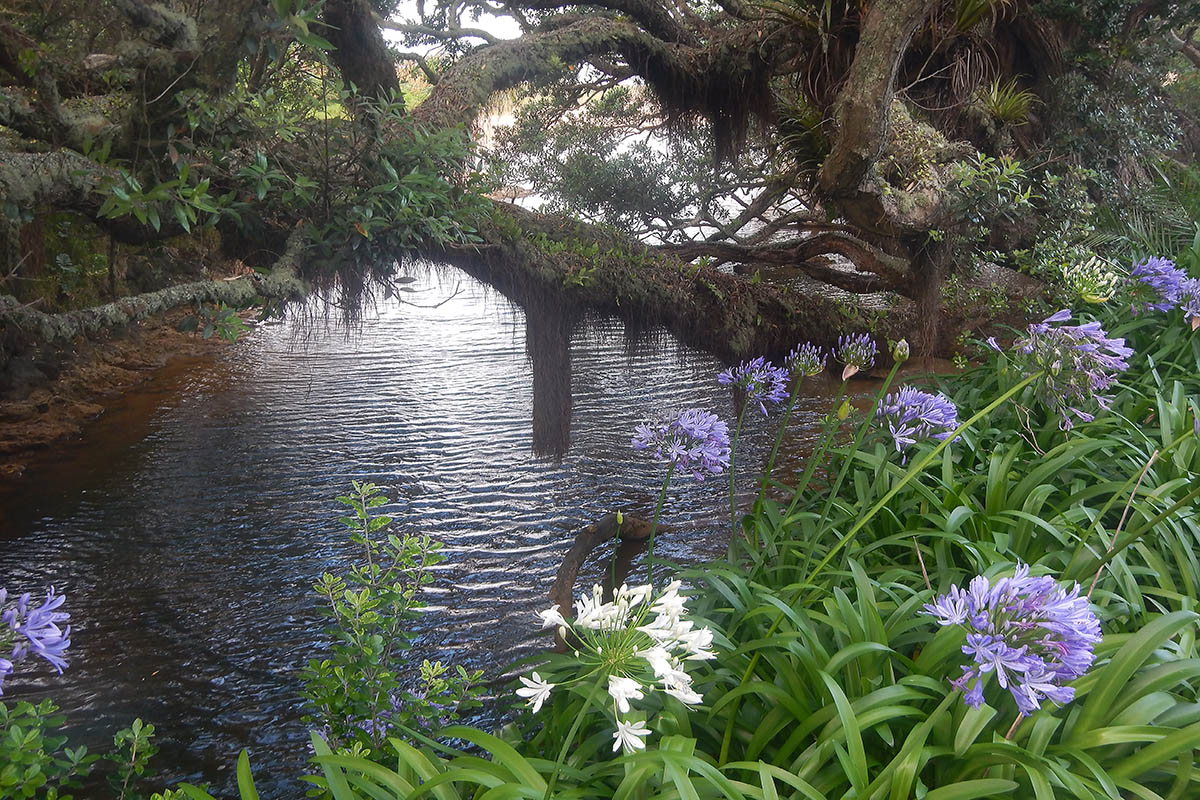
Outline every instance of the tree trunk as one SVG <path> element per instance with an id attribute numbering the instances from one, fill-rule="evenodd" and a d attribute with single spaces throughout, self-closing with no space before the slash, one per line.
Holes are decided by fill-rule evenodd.
<path id="1" fill-rule="evenodd" d="M 375 22 L 372 10 L 367 0 L 327 0 L 323 12 L 323 19 L 331 28 L 326 31 L 328 40 L 337 48 L 330 54 L 347 85 L 353 84 L 362 96 L 370 98 L 394 98 L 403 103 L 394 61 L 387 49 L 379 27 Z"/>

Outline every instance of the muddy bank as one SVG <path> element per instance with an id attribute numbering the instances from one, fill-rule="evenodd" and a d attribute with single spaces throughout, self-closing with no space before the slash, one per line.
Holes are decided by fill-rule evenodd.
<path id="1" fill-rule="evenodd" d="M 228 343 L 216 337 L 205 339 L 196 333 L 177 330 L 180 322 L 194 313 L 185 308 L 149 318 L 102 341 L 79 341 L 69 353 L 58 355 L 52 379 L 32 368 L 0 397 L 0 480 L 18 477 L 24 472 L 28 463 L 51 445 L 79 437 L 86 423 L 105 413 L 105 403 L 143 383 L 168 364 L 209 360 Z"/>

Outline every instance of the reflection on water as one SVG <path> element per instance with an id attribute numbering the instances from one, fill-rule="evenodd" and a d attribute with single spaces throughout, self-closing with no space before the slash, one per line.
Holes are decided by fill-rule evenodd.
<path id="1" fill-rule="evenodd" d="M 351 337 L 292 323 L 266 325 L 214 362 L 189 363 L 162 375 L 143 392 L 120 401 L 94 425 L 85 444 L 64 450 L 0 495 L 0 582 L 18 591 L 53 584 L 67 595 L 74 627 L 71 667 L 64 676 L 12 681 L 5 700 L 51 694 L 68 713 L 78 739 L 95 748 L 138 715 L 154 722 L 162 735 L 161 763 L 180 767 L 169 775 L 223 784 L 239 749 L 247 746 L 266 795 L 297 797 L 301 788 L 284 780 L 299 773 L 306 742 L 297 704 L 296 669 L 318 651 L 321 627 L 310 586 L 324 570 L 343 570 L 352 558 L 333 498 L 355 478 L 383 485 L 401 524 L 447 544 L 413 657 L 460 661 L 498 675 L 502 666 L 539 645 L 532 623 L 576 530 L 615 507 L 651 512 L 662 471 L 628 446 L 635 423 L 665 406 L 700 405 L 730 417 L 732 399 L 713 380 L 718 363 L 665 339 L 653 347 L 629 348 L 621 323 L 538 317 L 525 343 L 525 316 L 474 284 L 436 309 L 389 304 Z M 720 483 L 680 479 L 667 497 L 658 554 L 686 563 L 722 555 L 727 534 Z M 746 425 L 743 465 L 756 464 L 771 432 L 758 416 Z M 419 285 L 429 305 L 452 292 L 431 277 Z M 826 401 L 812 397 L 797 411 L 801 424 L 816 417 Z M 556 461 L 536 457 L 533 450 L 562 454 Z"/>

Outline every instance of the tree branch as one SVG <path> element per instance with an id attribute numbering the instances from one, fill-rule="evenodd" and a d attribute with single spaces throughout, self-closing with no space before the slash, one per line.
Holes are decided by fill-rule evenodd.
<path id="1" fill-rule="evenodd" d="M 157 313 L 181 306 L 199 302 L 219 303 L 239 307 L 252 304 L 259 298 L 294 300 L 303 298 L 310 290 L 309 285 L 298 277 L 298 264 L 307 246 L 307 238 L 298 230 L 289 237 L 287 248 L 269 273 L 245 276 L 230 281 L 216 280 L 202 281 L 168 287 L 157 291 L 126 297 L 111 303 L 91 308 L 55 314 L 47 314 L 19 304 L 13 296 L 0 296 L 0 326 L 12 328 L 45 342 L 69 340 L 79 336 L 92 337 L 111 328 L 128 324 Z"/>
<path id="2" fill-rule="evenodd" d="M 688 261 L 701 257 L 713 257 L 725 262 L 796 267 L 819 279 L 850 291 L 863 292 L 891 289 L 904 292 L 912 278 L 907 260 L 892 256 L 845 232 L 826 231 L 809 237 L 781 242 L 750 246 L 719 242 L 700 242 L 659 246 L 657 250 Z M 817 257 L 831 253 L 840 255 L 852 261 L 861 271 L 857 274 L 810 262 Z"/>
<path id="3" fill-rule="evenodd" d="M 800 340 L 831 344 L 846 326 L 830 301 L 828 291 L 808 293 L 792 286 L 757 283 L 707 267 L 696 267 L 661 249 L 643 247 L 607 229 L 531 212 L 498 202 L 493 219 L 508 217 L 510 221 L 500 229 L 486 224 L 481 232 L 486 244 L 478 248 L 465 247 L 426 252 L 426 257 L 443 260 L 486 282 L 534 314 L 539 303 L 554 302 L 568 308 L 590 308 L 643 324 L 661 324 L 686 343 L 732 361 L 754 354 L 781 357 Z M 904 305 L 884 318 L 880 335 L 898 337 L 913 324 Z M 552 254 L 540 249 L 526 235 L 504 233 L 510 228 L 526 233 L 539 233 L 568 246 Z M 580 280 L 579 268 L 584 266 L 604 274 L 594 281 Z M 580 246 L 598 254 L 584 258 L 571 255 Z"/>
<path id="4" fill-rule="evenodd" d="M 475 38 L 482 39 L 490 45 L 502 41 L 484 29 L 453 27 L 446 30 L 442 30 L 425 25 L 400 22 L 386 19 L 378 19 L 379 25 L 383 28 L 399 32 L 424 36 L 443 41 L 454 40 L 465 38 Z"/>
<path id="5" fill-rule="evenodd" d="M 624 14 L 637 23 L 650 35 L 665 41 L 697 46 L 698 40 L 695 34 L 674 17 L 670 9 L 652 0 L 585 0 L 584 5 Z M 544 11 L 578 7 L 580 3 L 573 0 L 525 0 L 519 5 L 530 10 Z"/>

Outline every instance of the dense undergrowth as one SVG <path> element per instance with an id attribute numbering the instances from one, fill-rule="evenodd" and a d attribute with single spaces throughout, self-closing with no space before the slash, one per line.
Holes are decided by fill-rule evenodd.
<path id="1" fill-rule="evenodd" d="M 1134 351 L 1105 409 L 1085 392 L 1075 399 L 1072 429 L 1055 408 L 1079 377 L 1058 361 L 1028 379 L 1027 337 L 964 374 L 937 382 L 965 420 L 954 435 L 915 445 L 879 429 L 876 419 L 843 419 L 835 401 L 828 434 L 804 474 L 774 476 L 775 487 L 742 520 L 727 562 L 681 573 L 690 590 L 692 631 L 711 629 L 715 659 L 685 664 L 700 704 L 646 687 L 632 711 L 600 690 L 607 671 L 625 675 L 638 656 L 628 651 L 598 657 L 577 651 L 547 658 L 525 694 L 545 708 L 496 734 L 459 726 L 442 731 L 441 739 L 392 740 L 395 754 L 376 761 L 326 752 L 315 738 L 323 785 L 334 797 L 809 798 L 971 798 L 975 797 L 1188 798 L 1200 793 L 1197 621 L 1200 472 L 1200 337 L 1181 310 L 1138 309 L 1139 298 L 1123 294 L 1081 312 Z M 1103 630 L 1089 671 L 1073 683 L 1073 699 L 1023 715 L 992 672 L 984 682 L 984 703 L 972 708 L 951 684 L 966 661 L 962 626 L 940 625 L 922 608 L 936 596 L 981 574 L 994 582 L 1022 566 L 1069 586 L 1078 582 Z M 614 718 L 649 732 L 614 756 Z M 446 741 L 474 746 L 456 751 Z"/>
<path id="2" fill-rule="evenodd" d="M 1200 368 L 1199 293 L 1156 305 L 1164 286 L 1135 274 L 1106 302 L 1075 311 L 1076 327 L 1061 313 L 994 350 L 982 346 L 983 363 L 957 376 L 899 381 L 943 393 L 919 395 L 937 411 L 924 430 L 898 425 L 896 369 L 878 389 L 881 413 L 857 416 L 837 397 L 805 470 L 772 475 L 773 456 L 754 507 L 737 521 L 727 561 L 680 571 L 681 595 L 662 582 L 619 593 L 613 604 L 586 593 L 572 618 L 556 608 L 543 613 L 543 622 L 566 635 L 567 651 L 536 658 L 520 692 L 535 709 L 495 732 L 460 726 L 414 730 L 411 715 L 345 747 L 314 733 L 314 792 L 340 798 L 637 798 L 848 798 L 952 800 L 971 798 L 1191 798 L 1200 795 L 1200 655 L 1197 651 L 1200 583 Z M 1001 658 L 982 668 L 974 702 L 952 683 L 977 654 L 962 624 L 942 624 L 925 606 L 980 576 L 985 589 L 1027 569 L 1049 579 L 1099 623 L 1101 638 L 1087 648 L 1078 679 L 1045 678 L 1033 710 L 1017 706 L 1017 684 L 1031 685 L 1036 670 L 1010 662 L 1006 688 Z M 696 413 L 638 431 L 637 442 L 670 463 L 664 486 L 730 466 L 725 423 Z M 776 373 L 749 393 L 783 405 Z M 257 797 L 245 753 L 237 769 L 242 798 Z M 1195 276 L 1200 268 L 1200 245 L 1178 260 Z M 209 798 L 201 789 L 184 785 L 167 796 Z M 358 530 L 366 536 L 385 525 L 366 522 L 363 501 Z M 404 600 L 406 613 L 422 582 L 418 576 Z M 1046 351 L 1041 340 L 1068 344 Z"/>

